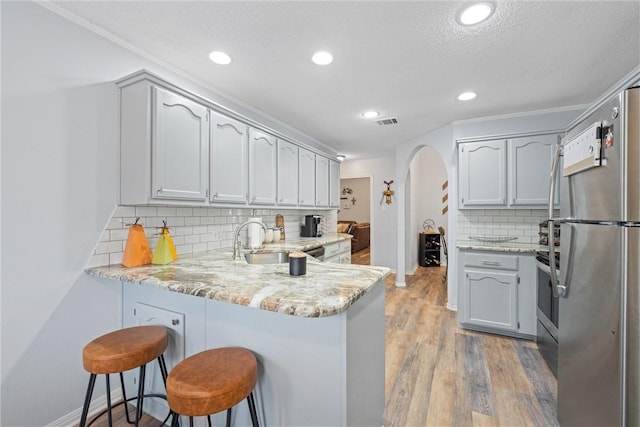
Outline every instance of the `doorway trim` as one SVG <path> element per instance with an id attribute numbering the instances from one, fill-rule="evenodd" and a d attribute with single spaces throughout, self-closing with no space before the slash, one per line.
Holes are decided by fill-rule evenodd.
<path id="1" fill-rule="evenodd" d="M 365 174 L 347 175 L 343 177 L 341 173 L 340 180 L 347 179 L 361 179 L 365 178 L 369 179 L 369 191 L 370 201 L 369 206 L 370 228 L 370 265 L 374 265 L 373 261 L 374 259 L 374 251 L 375 233 L 373 209 L 374 206 L 373 191 L 374 174 Z"/>

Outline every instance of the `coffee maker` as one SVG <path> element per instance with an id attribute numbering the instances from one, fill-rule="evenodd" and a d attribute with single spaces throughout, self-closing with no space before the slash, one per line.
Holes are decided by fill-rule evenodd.
<path id="1" fill-rule="evenodd" d="M 321 215 L 306 215 L 305 217 L 304 224 L 301 225 L 301 237 L 321 237 L 322 233 L 320 229 Z"/>

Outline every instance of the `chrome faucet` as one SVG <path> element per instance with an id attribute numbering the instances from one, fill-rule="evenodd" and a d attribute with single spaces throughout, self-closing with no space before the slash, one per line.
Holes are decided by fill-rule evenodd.
<path id="1" fill-rule="evenodd" d="M 235 233 L 234 239 L 234 243 L 233 260 L 241 260 L 240 253 L 240 249 L 241 243 L 239 234 L 240 234 L 241 229 L 249 224 L 254 223 L 259 224 L 262 228 L 266 235 L 267 229 L 266 225 L 263 222 L 255 220 L 248 220 L 237 227 Z"/>

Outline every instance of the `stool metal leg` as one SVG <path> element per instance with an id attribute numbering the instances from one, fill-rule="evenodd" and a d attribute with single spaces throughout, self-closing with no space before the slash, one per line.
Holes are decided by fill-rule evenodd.
<path id="1" fill-rule="evenodd" d="M 212 425 L 211 416 L 209 415 L 207 415 L 207 419 L 208 427 L 212 427 Z M 227 423 L 228 425 L 228 420 Z"/>
<path id="2" fill-rule="evenodd" d="M 85 427 L 86 423 L 87 416 L 92 395 L 95 384 L 96 374 L 90 374 L 90 377 L 85 398 L 83 409 L 80 422 L 79 427 Z"/>
<path id="3" fill-rule="evenodd" d="M 146 369 L 146 365 L 141 365 L 139 371 L 139 377 L 137 405 L 136 415 L 135 422 L 135 426 L 138 427 L 139 420 L 142 418 L 143 408 L 143 403 L 144 395 L 143 397 L 144 389 L 145 375 Z"/>
<path id="4" fill-rule="evenodd" d="M 255 402 L 253 394 L 253 392 L 251 392 L 247 398 L 253 427 L 259 427 L 256 408 L 255 406 Z"/>
<path id="5" fill-rule="evenodd" d="M 231 425 L 231 416 L 232 408 L 228 408 L 227 410 L 226 419 L 226 427 L 230 427 Z"/>
<path id="6" fill-rule="evenodd" d="M 106 390 L 107 400 L 108 422 L 109 427 L 113 427 L 112 416 L 111 393 L 110 386 L 110 376 L 109 374 L 105 374 Z"/>
<path id="7" fill-rule="evenodd" d="M 119 374 L 122 391 L 123 398 L 123 402 L 125 413 L 126 420 L 128 424 L 135 424 L 133 423 L 135 422 L 131 421 L 128 409 L 128 405 L 127 404 L 128 400 L 126 394 L 125 386 L 124 381 L 123 374 L 121 371 Z"/>
<path id="8" fill-rule="evenodd" d="M 193 421 L 193 417 L 191 415 L 189 418 L 189 427 L 194 427 Z"/>

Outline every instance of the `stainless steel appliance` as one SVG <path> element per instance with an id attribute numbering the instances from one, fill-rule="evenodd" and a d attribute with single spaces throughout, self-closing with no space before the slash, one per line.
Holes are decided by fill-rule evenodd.
<path id="1" fill-rule="evenodd" d="M 640 425 L 640 152 L 640 88 L 630 88 L 615 96 L 570 131 L 559 146 L 551 176 L 550 195 L 554 195 L 560 151 L 562 155 L 560 186 L 561 196 L 560 217 L 550 220 L 550 228 L 555 223 L 561 223 L 560 270 L 558 278 L 553 264 L 550 269 L 553 292 L 559 296 L 558 419 L 562 425 L 594 425 L 605 426 Z M 553 208 L 550 203 L 548 216 L 553 217 Z"/>
<path id="2" fill-rule="evenodd" d="M 557 376 L 558 352 L 559 298 L 553 295 L 550 273 L 549 251 L 539 251 L 536 256 L 537 274 L 537 344 L 540 352 L 552 372 Z M 559 253 L 555 252 L 555 256 L 556 260 L 555 264 L 558 265 Z"/>
<path id="3" fill-rule="evenodd" d="M 308 255 L 313 257 L 320 261 L 324 261 L 324 258 L 325 250 L 324 246 L 320 246 L 320 247 L 309 249 L 302 251 L 304 252 Z"/>
<path id="4" fill-rule="evenodd" d="M 301 237 L 321 237 L 322 233 L 320 229 L 320 225 L 322 216 L 318 215 L 306 215 L 304 223 L 301 226 Z"/>

